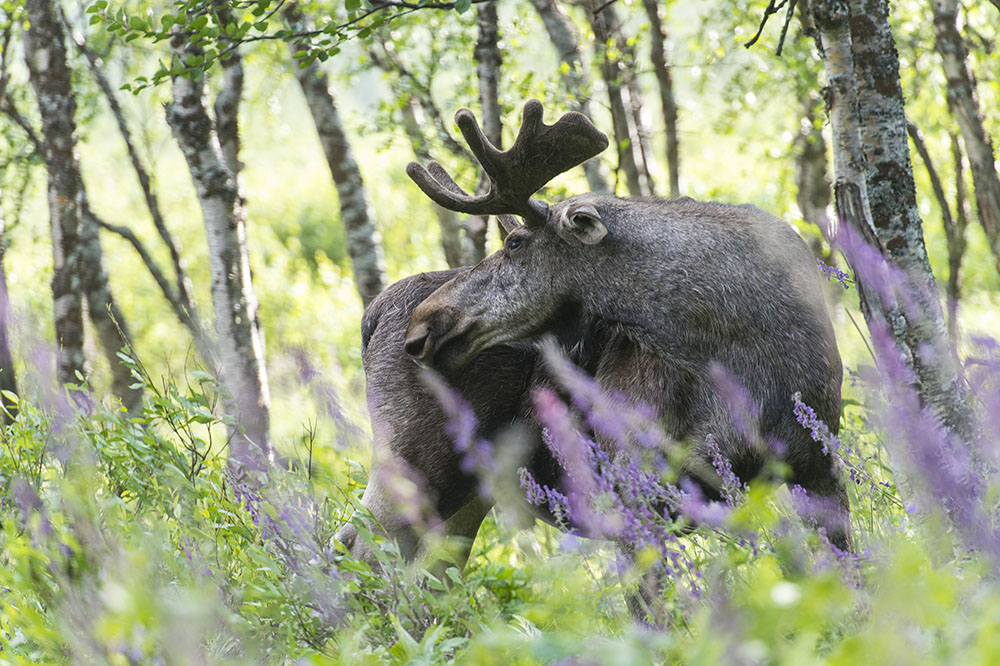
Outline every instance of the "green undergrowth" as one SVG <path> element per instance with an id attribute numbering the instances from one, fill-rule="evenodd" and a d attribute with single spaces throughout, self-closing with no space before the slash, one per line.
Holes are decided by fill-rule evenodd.
<path id="1" fill-rule="evenodd" d="M 718 531 L 703 527 L 678 539 L 691 565 L 686 575 L 669 580 L 657 604 L 662 627 L 654 629 L 631 622 L 621 590 L 634 582 L 635 571 L 618 572 L 614 550 L 606 543 L 571 537 L 544 525 L 520 530 L 503 514 L 488 517 L 464 572 L 429 560 L 404 564 L 393 546 L 367 530 L 358 502 L 366 471 L 347 457 L 285 458 L 266 479 L 250 475 L 237 481 L 227 469 L 224 425 L 212 415 L 217 397 L 207 376 L 182 384 L 146 381 L 146 411 L 135 419 L 106 404 L 74 409 L 87 395 L 83 386 L 62 395 L 40 392 L 19 401 L 16 420 L 3 430 L 0 460 L 0 664 L 244 664 L 624 664 L 995 663 L 1000 656 L 1000 603 L 994 560 L 963 547 L 943 519 L 911 517 L 897 497 L 875 437 L 865 432 L 862 405 L 847 407 L 842 440 L 856 452 L 853 462 L 869 477 L 851 487 L 857 557 L 841 560 L 791 511 L 788 489 L 755 484 Z M 349 556 L 333 535 L 350 519 L 379 554 L 375 569 Z M 656 557 L 638 553 L 640 570 Z"/>

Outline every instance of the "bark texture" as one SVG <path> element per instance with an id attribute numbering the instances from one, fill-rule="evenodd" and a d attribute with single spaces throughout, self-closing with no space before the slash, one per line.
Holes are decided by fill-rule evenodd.
<path id="1" fill-rule="evenodd" d="M 643 0 L 643 5 L 650 23 L 650 56 L 657 82 L 663 116 L 666 147 L 666 161 L 668 172 L 670 198 L 680 197 L 679 171 L 678 107 L 674 96 L 671 67 L 668 63 L 668 36 L 659 12 L 660 4 L 659 0 Z"/>
<path id="2" fill-rule="evenodd" d="M 958 0 L 934 0 L 933 5 L 936 34 L 935 46 L 942 58 L 947 84 L 947 95 L 948 105 L 959 127 L 965 146 L 973 181 L 977 213 L 990 245 L 998 271 L 1000 271 L 1000 183 L 995 164 L 995 155 L 991 139 L 985 129 L 975 88 L 975 80 L 967 64 L 968 52 L 958 28 Z"/>
<path id="3" fill-rule="evenodd" d="M 237 428 L 231 432 L 232 459 L 243 466 L 260 467 L 260 452 L 268 460 L 272 458 L 268 436 L 269 426 L 269 397 L 262 335 L 257 314 L 258 304 L 252 285 L 246 238 L 246 212 L 239 193 L 235 176 L 229 168 L 214 122 L 209 114 L 203 81 L 178 77 L 173 80 L 172 100 L 166 109 L 167 120 L 187 162 L 202 211 L 208 243 L 212 293 L 222 382 L 228 392 L 225 408 L 237 418 Z M 183 35 L 175 35 L 170 42 L 176 57 L 183 58 L 190 50 Z"/>
<path id="4" fill-rule="evenodd" d="M 42 142 L 48 174 L 48 193 L 53 244 L 54 272 L 52 282 L 56 339 L 59 346 L 59 382 L 77 382 L 77 373 L 84 376 L 83 327 L 83 301 L 84 297 L 102 349 L 110 364 L 113 391 L 131 414 L 141 409 L 142 390 L 129 388 L 133 381 L 130 372 L 116 356 L 128 339 L 127 326 L 113 299 L 105 270 L 97 225 L 90 214 L 76 150 L 75 97 L 73 91 L 59 6 L 52 0 L 31 0 L 27 4 L 29 23 L 25 36 L 25 56 L 42 120 Z"/>
<path id="5" fill-rule="evenodd" d="M 83 309 L 80 284 L 80 239 L 82 187 L 75 150 L 75 97 L 72 93 L 64 43 L 57 37 L 62 33 L 51 0 L 31 0 L 26 4 L 29 25 L 24 35 L 25 57 L 42 119 L 42 143 L 48 176 L 48 195 L 54 265 L 52 283 L 56 342 L 58 346 L 58 379 L 60 383 L 77 382 L 77 374 L 84 376 L 83 325 Z"/>
<path id="6" fill-rule="evenodd" d="M 605 5 L 602 11 L 595 11 L 605 3 L 598 0 L 590 0 L 585 4 L 595 37 L 599 67 L 607 92 L 618 159 L 618 171 L 624 174 L 626 185 L 630 195 L 636 197 L 648 195 L 648 187 L 640 170 L 641 159 L 636 154 L 636 142 L 630 127 L 624 84 L 624 73 L 619 61 L 610 55 L 609 46 L 614 41 L 615 31 L 619 26 L 611 5 Z"/>
<path id="7" fill-rule="evenodd" d="M 474 58 L 476 62 L 481 116 L 481 127 L 488 140 L 498 149 L 502 149 L 502 136 L 501 113 L 499 99 L 499 84 L 501 72 L 502 59 L 499 47 L 499 35 L 496 2 L 487 2 L 477 6 L 477 40 L 474 50 Z M 469 245 L 467 256 L 468 265 L 478 264 L 486 255 L 486 238 L 488 231 L 488 216 L 474 216 L 469 216 L 467 223 Z M 489 180 L 482 171 L 476 193 L 483 193 L 489 188 Z"/>
<path id="8" fill-rule="evenodd" d="M 295 66 L 295 74 L 310 110 L 339 198 L 342 222 L 346 231 L 348 250 L 358 291 L 366 307 L 385 287 L 386 281 L 381 237 L 375 226 L 375 214 L 332 94 L 329 79 L 316 60 L 304 68 Z M 286 20 L 292 25 L 309 24 L 295 5 L 291 5 L 285 13 Z M 295 42 L 289 44 L 292 54 L 300 49 Z"/>
<path id="9" fill-rule="evenodd" d="M 898 59 L 889 26 L 885 0 L 824 0 L 811 3 L 829 83 L 828 98 L 833 129 L 838 217 L 867 243 L 879 249 L 888 262 L 903 270 L 913 301 L 906 307 L 875 284 L 865 284 L 866 266 L 853 265 L 858 278 L 862 306 L 870 330 L 886 324 L 901 358 L 913 372 L 919 395 L 943 425 L 963 438 L 971 437 L 969 411 L 962 401 L 961 378 L 946 340 L 944 320 L 924 246 L 906 137 L 906 122 L 898 73 Z"/>
<path id="10" fill-rule="evenodd" d="M 571 110 L 581 113 L 589 118 L 593 118 L 590 106 L 589 90 L 590 85 L 583 66 L 577 39 L 572 23 L 562 11 L 555 0 L 532 0 L 533 5 L 541 18 L 551 41 L 555 47 L 566 70 L 563 79 L 564 87 L 570 99 Z M 599 157 L 586 161 L 583 166 L 591 191 L 598 193 L 611 193 L 611 188 L 601 166 Z"/>

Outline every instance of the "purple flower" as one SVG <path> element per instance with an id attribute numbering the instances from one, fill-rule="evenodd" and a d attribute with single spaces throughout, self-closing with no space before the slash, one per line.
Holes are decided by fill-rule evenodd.
<path id="1" fill-rule="evenodd" d="M 825 274 L 827 280 L 831 282 L 835 281 L 840 283 L 846 291 L 854 282 L 849 273 L 838 268 L 827 265 L 822 259 L 816 258 L 820 271 Z"/>

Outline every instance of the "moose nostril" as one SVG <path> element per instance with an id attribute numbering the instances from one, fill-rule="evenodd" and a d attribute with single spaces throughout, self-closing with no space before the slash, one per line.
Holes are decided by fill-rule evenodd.
<path id="1" fill-rule="evenodd" d="M 404 350 L 410 356 L 419 358 L 423 353 L 428 336 L 428 332 L 426 329 L 420 330 L 418 330 L 408 335 L 404 343 Z"/>

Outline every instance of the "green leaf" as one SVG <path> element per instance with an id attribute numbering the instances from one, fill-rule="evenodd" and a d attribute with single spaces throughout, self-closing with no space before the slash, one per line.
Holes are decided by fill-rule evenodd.
<path id="1" fill-rule="evenodd" d="M 461 14 L 467 11 L 471 6 L 471 0 L 456 0 L 454 7 L 457 12 Z"/>
<path id="2" fill-rule="evenodd" d="M 206 26 L 208 22 L 208 16 L 202 15 L 197 17 L 190 23 L 189 28 L 192 30 L 196 31 L 200 30 Z"/>

